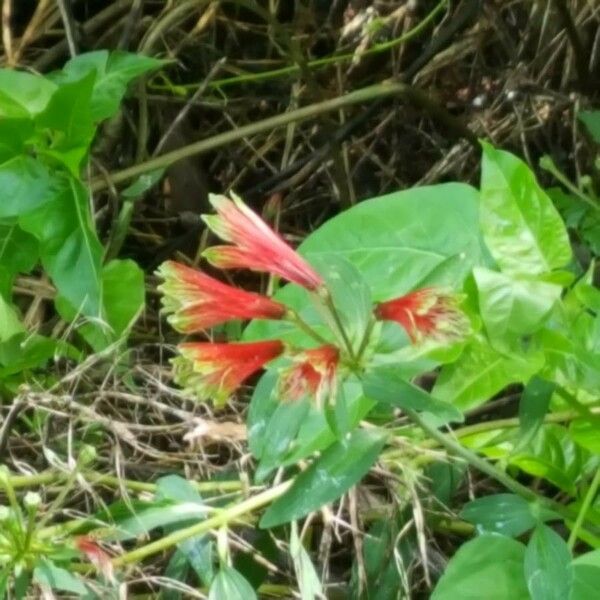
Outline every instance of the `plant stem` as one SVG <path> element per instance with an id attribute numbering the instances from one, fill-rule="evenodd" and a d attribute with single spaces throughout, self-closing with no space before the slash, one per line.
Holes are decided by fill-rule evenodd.
<path id="1" fill-rule="evenodd" d="M 118 184 L 153 170 L 165 168 L 182 159 L 210 151 L 241 139 L 293 123 L 299 121 L 315 117 L 353 105 L 389 96 L 400 95 L 426 110 L 436 118 L 461 135 L 465 137 L 475 146 L 478 142 L 473 133 L 441 106 L 437 104 L 422 91 L 400 82 L 387 81 L 359 89 L 341 96 L 296 109 L 218 134 L 148 160 L 110 175 L 110 186 Z M 90 183 L 91 191 L 104 190 L 109 184 L 104 177 L 93 179 Z"/>
<path id="2" fill-rule="evenodd" d="M 154 493 L 157 488 L 156 484 L 125 479 L 114 476 L 93 471 L 84 471 L 82 475 L 91 483 L 96 483 L 115 488 L 124 487 L 132 491 Z M 30 488 L 42 485 L 55 484 L 59 484 L 68 478 L 68 473 L 48 470 L 34 475 L 14 475 L 9 477 L 9 481 L 14 489 L 23 488 Z M 200 492 L 223 492 L 238 491 L 243 487 L 240 481 L 232 480 L 230 481 L 198 482 L 192 481 L 188 482 Z"/>
<path id="3" fill-rule="evenodd" d="M 370 318 L 368 323 L 366 327 L 360 344 L 357 353 L 357 361 L 360 361 L 370 339 L 371 334 L 376 322 L 374 318 Z"/>
<path id="4" fill-rule="evenodd" d="M 316 331 L 307 323 L 300 316 L 297 312 L 292 309 L 288 309 L 287 314 L 289 320 L 296 324 L 301 330 L 318 342 L 323 345 L 331 343 L 323 337 Z"/>
<path id="5" fill-rule="evenodd" d="M 321 296 L 326 307 L 332 317 L 336 327 L 337 328 L 347 352 L 353 364 L 356 364 L 356 358 L 352 344 L 348 336 L 332 298 L 328 290 L 325 290 L 325 293 Z"/>
<path id="6" fill-rule="evenodd" d="M 570 533 L 567 543 L 568 547 L 572 551 L 579 534 L 582 524 L 589 509 L 597 494 L 600 483 L 600 468 L 597 468 L 589 488 L 586 494 Z"/>
<path id="7" fill-rule="evenodd" d="M 514 493 L 529 501 L 537 503 L 567 518 L 573 518 L 573 511 L 559 503 L 539 495 L 532 490 L 517 481 L 491 463 L 472 452 L 448 435 L 443 433 L 433 426 L 429 425 L 418 413 L 410 409 L 404 409 L 405 414 L 417 425 L 427 433 L 430 437 L 434 439 L 451 454 L 459 456 L 475 468 L 496 480 Z"/>
<path id="8" fill-rule="evenodd" d="M 268 504 L 282 495 L 288 490 L 292 483 L 290 480 L 262 492 L 222 511 L 219 514 L 186 528 L 178 530 L 146 545 L 142 546 L 113 559 L 112 564 L 116 567 L 138 562 L 152 555 L 162 552 L 187 539 L 207 532 L 211 530 L 227 524 L 236 519 Z"/>
<path id="9" fill-rule="evenodd" d="M 360 53 L 361 58 L 390 50 L 416 37 L 430 25 L 447 4 L 448 0 L 440 0 L 432 10 L 413 28 L 400 36 L 387 41 L 376 44 Z M 213 81 L 207 86 L 212 89 L 219 89 L 233 85 L 263 81 L 288 75 L 294 75 L 301 72 L 302 66 L 297 64 L 287 66 L 258 73 L 248 73 Z M 358 57 L 355 52 L 349 52 L 307 61 L 304 67 L 311 70 L 354 60 Z M 191 84 L 177 85 L 177 89 L 194 89 L 203 84 Z M 152 85 L 150 89 L 163 90 L 170 89 L 169 85 Z"/>

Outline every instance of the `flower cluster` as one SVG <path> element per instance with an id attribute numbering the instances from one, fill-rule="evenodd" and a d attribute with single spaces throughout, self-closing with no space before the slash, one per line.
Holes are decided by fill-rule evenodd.
<path id="1" fill-rule="evenodd" d="M 335 398 L 337 373 L 346 353 L 350 358 L 351 368 L 357 365 L 354 349 L 327 343 L 320 335 L 314 334 L 321 346 L 296 351 L 279 340 L 234 343 L 190 342 L 179 345 L 179 356 L 173 360 L 175 380 L 199 399 L 224 404 L 240 385 L 270 362 L 285 355 L 291 357 L 291 364 L 282 371 L 278 387 L 281 398 L 291 401 L 309 397 L 319 406 Z M 327 293 L 323 279 L 311 266 L 255 213 L 237 197 L 210 196 L 216 215 L 204 216 L 204 220 L 212 231 L 229 244 L 210 247 L 203 254 L 213 266 L 225 269 L 243 268 L 271 274 L 301 286 L 321 299 Z M 162 297 L 163 309 L 174 329 L 185 334 L 197 333 L 231 320 L 271 319 L 298 319 L 287 307 L 271 298 L 230 286 L 199 271 L 173 261 L 166 261 L 156 272 L 163 282 L 159 287 Z M 401 325 L 415 344 L 424 339 L 448 339 L 462 334 L 466 329 L 466 318 L 458 308 L 456 298 L 450 293 L 433 288 L 425 288 L 379 304 L 374 309 L 374 319 L 385 321 L 394 321 Z"/>

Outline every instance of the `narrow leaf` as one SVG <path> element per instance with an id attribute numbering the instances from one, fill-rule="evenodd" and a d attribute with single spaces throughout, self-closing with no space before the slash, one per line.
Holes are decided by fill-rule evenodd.
<path id="1" fill-rule="evenodd" d="M 366 474 L 377 459 L 387 439 L 381 433 L 359 429 L 354 431 L 345 439 L 332 444 L 308 469 L 298 475 L 289 491 L 273 503 L 265 513 L 260 522 L 261 528 L 268 528 L 300 518 L 328 503 L 338 498 L 361 479 Z"/>

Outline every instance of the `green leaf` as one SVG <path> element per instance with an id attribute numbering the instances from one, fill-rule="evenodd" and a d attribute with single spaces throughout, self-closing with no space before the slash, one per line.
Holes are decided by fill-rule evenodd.
<path id="1" fill-rule="evenodd" d="M 538 522 L 538 518 L 526 500 L 513 494 L 496 494 L 474 500 L 466 504 L 460 512 L 461 518 L 474 524 L 480 530 L 492 533 L 496 533 L 512 537 L 517 537 L 534 527 Z"/>
<path id="2" fill-rule="evenodd" d="M 63 568 L 58 567 L 53 563 L 47 559 L 41 558 L 34 569 L 33 578 L 38 584 L 54 589 L 72 593 L 81 596 L 87 594 L 87 589 L 84 584 L 79 578 Z"/>
<path id="3" fill-rule="evenodd" d="M 595 395 L 600 385 L 600 353 L 592 349 L 588 343 L 577 336 L 577 329 L 574 325 L 569 331 L 562 331 L 547 329 L 541 331 L 536 337 L 543 347 L 546 364 L 544 370 L 544 377 L 568 388 L 585 390 Z M 581 310 L 579 319 L 584 319 L 585 315 Z M 593 328 L 586 326 L 586 334 Z"/>
<path id="4" fill-rule="evenodd" d="M 462 545 L 451 560 L 431 596 L 431 600 L 456 600 L 479 599 L 483 597 L 487 600 L 530 600 L 523 572 L 523 562 L 525 554 L 525 546 L 513 539 L 495 534 L 484 534 Z"/>
<path id="5" fill-rule="evenodd" d="M 543 425 L 529 445 L 508 457 L 510 464 L 517 466 L 531 475 L 547 479 L 558 487 L 571 494 L 575 495 L 576 490 L 575 485 L 581 474 L 585 463 L 589 455 L 581 448 L 575 444 L 564 427 L 557 425 Z"/>
<path id="6" fill-rule="evenodd" d="M 309 402 L 305 399 L 301 401 L 287 403 L 282 401 L 276 409 L 269 421 L 264 434 L 265 437 L 260 457 L 260 462 L 257 468 L 255 478 L 257 483 L 261 483 L 273 469 L 282 464 L 292 442 L 296 436 L 309 410 Z"/>
<path id="7" fill-rule="evenodd" d="M 290 544 L 290 550 L 300 594 L 301 600 L 314 600 L 318 597 L 322 597 L 323 591 L 320 581 L 313 564 L 309 556 L 299 538 L 295 521 L 292 525 Z"/>
<path id="8" fill-rule="evenodd" d="M 492 339 L 498 339 L 511 334 L 521 335 L 530 334 L 539 329 L 560 297 L 562 289 L 557 285 L 537 280 L 513 277 L 483 268 L 476 267 L 473 272 L 478 291 L 479 307 L 488 335 Z"/>
<path id="9" fill-rule="evenodd" d="M 338 498 L 361 479 L 369 470 L 378 457 L 387 437 L 378 432 L 359 429 L 349 434 L 346 439 L 336 442 L 324 451 L 322 455 L 313 462 L 310 467 L 297 476 L 291 488 L 268 508 L 260 522 L 261 528 L 268 528 L 300 518 L 328 503 Z"/>
<path id="10" fill-rule="evenodd" d="M 341 257 L 356 268 L 371 291 L 373 300 L 387 300 L 424 285 L 439 285 L 459 287 L 474 265 L 481 261 L 482 244 L 478 231 L 478 194 L 471 186 L 452 183 L 434 186 L 411 189 L 364 201 L 331 219 L 306 238 L 299 250 L 307 259 L 323 268 L 333 256 Z M 294 308 L 309 323 L 322 323 L 305 290 L 288 284 L 276 294 L 276 298 Z M 281 322 L 253 321 L 243 334 L 246 340 L 286 336 L 289 341 L 305 343 L 306 339 L 293 334 L 294 326 Z"/>
<path id="11" fill-rule="evenodd" d="M 29 213 L 54 199 L 58 191 L 56 181 L 42 163 L 29 156 L 19 155 L 5 162 L 0 165 L 0 218 L 15 217 Z"/>
<path id="12" fill-rule="evenodd" d="M 145 296 L 144 273 L 133 260 L 113 260 L 103 267 L 101 278 L 102 302 L 101 300 L 103 321 L 86 322 L 77 330 L 97 353 L 101 351 L 124 336 L 134 324 L 144 308 Z M 69 320 L 75 318 L 76 312 L 72 307 L 59 305 L 60 314 Z"/>
<path id="13" fill-rule="evenodd" d="M 518 448 L 520 448 L 531 441 L 543 423 L 550 404 L 550 401 L 556 387 L 555 384 L 535 375 L 527 384 L 520 399 L 519 407 L 520 437 Z"/>
<path id="14" fill-rule="evenodd" d="M 214 577 L 214 564 L 213 542 L 207 535 L 202 536 L 195 536 L 184 541 L 178 544 L 178 552 L 184 555 L 188 563 L 192 568 L 204 586 L 209 587 Z"/>
<path id="15" fill-rule="evenodd" d="M 21 322 L 14 308 L 4 300 L 2 296 L 0 296 L 0 342 L 5 342 L 9 340 L 14 336 L 25 331 L 25 328 Z"/>
<path id="16" fill-rule="evenodd" d="M 176 502 L 193 502 L 201 505 L 204 503 L 202 498 L 196 489 L 191 485 L 189 481 L 178 475 L 173 475 L 162 476 L 156 481 L 157 489 L 156 496 L 158 500 L 166 500 Z"/>
<path id="17" fill-rule="evenodd" d="M 0 118 L 0 164 L 18 155 L 26 154 L 25 146 L 27 141 L 32 137 L 34 130 L 34 124 L 32 119 L 26 118 L 18 118 L 6 119 Z"/>
<path id="18" fill-rule="evenodd" d="M 212 582 L 209 593 L 208 600 L 256 600 L 257 596 L 254 590 L 244 577 L 238 572 L 232 568 L 227 566 L 223 566 Z"/>
<path id="19" fill-rule="evenodd" d="M 534 532 L 527 547 L 524 562 L 525 575 L 532 600 L 563 600 L 569 597 L 572 584 L 572 572 L 570 567 L 571 555 L 566 543 L 558 534 L 545 525 L 539 525 Z"/>
<path id="20" fill-rule="evenodd" d="M 600 550 L 594 550 L 594 551 L 586 553 L 574 559 L 571 564 L 573 573 L 573 584 L 572 586 L 570 600 L 595 600 L 598 596 L 598 591 L 600 588 Z"/>
<path id="21" fill-rule="evenodd" d="M 600 454 L 600 418 L 591 416 L 592 417 L 576 419 L 572 422 L 569 428 L 570 437 L 580 446 L 595 454 Z"/>
<path id="22" fill-rule="evenodd" d="M 34 115 L 44 110 L 57 88 L 55 84 L 42 76 L 9 69 L 0 69 L 0 117 L 20 117 Z"/>
<path id="23" fill-rule="evenodd" d="M 481 226 L 485 241 L 492 255 L 502 271 L 509 275 L 521 275 L 527 277 L 548 273 L 565 265 L 571 260 L 571 250 L 566 228 L 550 199 L 537 182 L 533 173 L 525 163 L 510 153 L 496 149 L 484 141 L 483 148 L 481 183 Z"/>
<path id="24" fill-rule="evenodd" d="M 77 80 L 91 71 L 97 73 L 91 101 L 92 118 L 97 122 L 110 117 L 117 112 L 130 82 L 139 76 L 166 64 L 164 61 L 142 55 L 116 51 L 110 53 L 104 49 L 76 56 L 66 63 L 61 74 L 55 75 L 58 81 L 72 81 Z"/>
<path id="25" fill-rule="evenodd" d="M 206 517 L 206 508 L 196 502 L 158 502 L 140 503 L 133 507 L 135 511 L 132 515 L 129 509 L 125 514 L 130 515 L 118 520 L 111 538 L 120 541 L 134 538 L 140 535 L 147 535 L 154 529 L 192 520 L 199 520 Z"/>
<path id="26" fill-rule="evenodd" d="M 36 239 L 31 235 L 21 229 L 15 221 L 9 221 L 4 223 L 0 223 L 0 295 L 4 295 L 8 299 L 10 296 L 14 276 L 20 273 L 28 273 L 35 265 L 39 257 L 38 244 Z"/>
<path id="27" fill-rule="evenodd" d="M 445 423 L 452 421 L 461 423 L 464 419 L 462 413 L 453 405 L 435 398 L 424 390 L 406 381 L 395 366 L 385 366 L 374 369 L 367 373 L 363 381 L 363 387 L 365 395 L 379 402 L 403 409 L 427 412 L 432 414 Z"/>
<path id="28" fill-rule="evenodd" d="M 543 355 L 526 352 L 524 348 L 509 354 L 500 352 L 491 347 L 482 336 L 476 336 L 466 347 L 456 362 L 443 366 L 432 392 L 434 397 L 453 404 L 462 411 L 478 406 L 499 392 L 509 384 L 525 382 L 541 369 L 543 362 Z"/>
<path id="29" fill-rule="evenodd" d="M 62 84 L 55 93 L 44 111 L 37 116 L 36 123 L 39 128 L 49 130 L 51 142 L 49 148 L 43 150 L 44 154 L 54 157 L 64 164 L 74 177 L 78 177 L 83 162 L 95 133 L 95 126 L 92 120 L 90 101 L 96 77 L 94 73 L 90 72 L 79 80 Z"/>
<path id="30" fill-rule="evenodd" d="M 101 314 L 101 264 L 103 249 L 97 236 L 91 218 L 87 191 L 79 181 L 70 179 L 55 196 L 53 200 L 31 214 L 20 218 L 20 226 L 40 240 L 40 252 L 43 265 L 55 284 L 61 296 L 72 306 L 86 316 L 100 318 Z"/>
<path id="31" fill-rule="evenodd" d="M 581 111 L 577 114 L 579 119 L 585 126 L 596 143 L 600 144 L 600 111 L 597 110 L 593 111 Z"/>

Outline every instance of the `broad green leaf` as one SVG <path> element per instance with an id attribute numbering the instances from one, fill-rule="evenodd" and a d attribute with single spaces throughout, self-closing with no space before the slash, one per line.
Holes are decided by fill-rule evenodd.
<path id="1" fill-rule="evenodd" d="M 319 578 L 316 572 L 315 568 L 298 535 L 297 526 L 295 522 L 292 525 L 290 544 L 290 550 L 300 594 L 301 600 L 313 600 L 322 597 L 323 591 Z"/>
<path id="2" fill-rule="evenodd" d="M 144 308 L 145 296 L 144 273 L 133 260 L 112 260 L 102 268 L 101 283 L 102 297 L 101 301 L 103 320 L 86 322 L 77 330 L 96 352 L 100 352 L 123 337 L 135 322 Z M 59 310 L 62 316 L 70 320 L 75 317 L 76 312 L 72 307 L 59 305 Z"/>
<path id="3" fill-rule="evenodd" d="M 328 503 L 338 498 L 361 479 L 369 470 L 378 457 L 386 441 L 385 436 L 378 432 L 359 429 L 349 434 L 345 439 L 335 443 L 325 450 L 322 455 L 313 462 L 310 467 L 297 476 L 291 488 L 268 508 L 260 522 L 261 528 L 268 528 L 300 518 Z"/>
<path id="4" fill-rule="evenodd" d="M 255 388 L 252 398 L 248 415 L 247 424 L 250 450 L 255 457 L 261 458 L 267 441 L 266 428 L 275 411 L 283 402 L 276 393 L 277 372 L 268 370 L 261 378 Z M 293 464 L 317 451 L 322 451 L 333 443 L 338 438 L 332 430 L 323 410 L 310 404 L 308 413 L 300 427 L 298 433 L 281 466 Z M 344 398 L 347 423 L 349 429 L 356 427 L 372 408 L 376 402 L 365 397 L 362 392 L 362 384 L 355 378 L 349 378 L 341 383 L 339 392 Z"/>
<path id="5" fill-rule="evenodd" d="M 517 466 L 531 475 L 547 479 L 558 487 L 571 494 L 575 495 L 575 484 L 581 475 L 583 467 L 589 455 L 572 440 L 565 428 L 558 425 L 544 425 L 537 433 L 529 445 L 508 456 L 510 464 Z"/>
<path id="6" fill-rule="evenodd" d="M 267 426 L 272 416 L 280 404 L 275 392 L 278 376 L 275 371 L 267 371 L 262 376 L 257 383 L 254 389 L 251 400 L 247 418 L 248 440 L 249 448 L 252 454 L 259 459 L 262 455 L 264 446 L 267 440 L 265 434 Z"/>
<path id="7" fill-rule="evenodd" d="M 76 349 L 65 342 L 24 332 L 10 338 L 7 342 L 0 343 L 0 379 L 45 365 L 49 360 L 56 356 L 64 356 L 76 361 L 82 358 Z"/>
<path id="8" fill-rule="evenodd" d="M 10 296 L 14 276 L 20 273 L 28 273 L 35 265 L 39 257 L 37 240 L 30 234 L 22 230 L 15 221 L 8 221 L 4 223 L 0 223 L 0 295 L 4 295 L 8 299 Z"/>
<path id="9" fill-rule="evenodd" d="M 95 126 L 92 120 L 90 101 L 95 80 L 95 74 L 91 72 L 79 80 L 62 84 L 55 93 L 44 111 L 37 116 L 36 123 L 38 128 L 47 130 L 50 140 L 50 147 L 42 149 L 44 154 L 54 157 L 65 165 L 74 177 L 78 177 L 83 160 L 86 156 L 95 132 Z"/>
<path id="10" fill-rule="evenodd" d="M 185 583 L 188 577 L 190 569 L 188 561 L 185 555 L 177 549 L 171 557 L 163 573 L 164 578 L 173 580 L 178 582 Z M 178 589 L 165 586 L 161 591 L 159 597 L 160 600 L 183 600 L 182 592 Z"/>
<path id="11" fill-rule="evenodd" d="M 520 434 L 519 447 L 522 447 L 531 441 L 539 429 L 543 422 L 549 407 L 551 398 L 555 389 L 555 384 L 539 377 L 535 375 L 527 384 L 520 399 L 519 408 Z"/>
<path id="12" fill-rule="evenodd" d="M 474 600 L 484 598 L 488 600 L 530 600 L 523 572 L 523 562 L 525 554 L 525 546 L 513 539 L 495 534 L 484 534 L 462 545 L 447 566 L 445 571 L 431 595 L 431 600 Z"/>
<path id="13" fill-rule="evenodd" d="M 25 328 L 21 322 L 14 308 L 0 296 L 0 343 L 8 341 L 16 335 L 25 331 Z"/>
<path id="14" fill-rule="evenodd" d="M 264 434 L 264 441 L 255 477 L 257 483 L 261 483 L 273 469 L 282 464 L 292 442 L 296 436 L 309 410 L 309 401 L 305 399 L 300 401 L 292 402 L 281 401 L 269 421 Z"/>
<path id="15" fill-rule="evenodd" d="M 82 184 L 76 180 L 70 179 L 53 199 L 35 212 L 20 219 L 20 225 L 26 230 L 39 239 L 42 264 L 52 279 L 60 295 L 76 310 L 86 316 L 99 318 L 101 314 L 101 263 L 103 250 L 91 219 L 88 194 Z"/>
<path id="16" fill-rule="evenodd" d="M 127 89 L 128 84 L 134 79 L 141 75 L 164 65 L 164 61 L 142 55 L 116 51 L 110 53 L 104 49 L 76 56 L 66 63 L 61 73 L 54 76 L 59 81 L 74 81 L 91 72 L 96 72 L 96 77 L 91 102 L 92 117 L 96 122 L 110 117 L 116 113 Z"/>
<path id="17" fill-rule="evenodd" d="M 371 291 L 372 299 L 378 301 L 392 298 L 424 285 L 441 285 L 459 288 L 472 267 L 481 262 L 482 243 L 478 231 L 478 194 L 471 186 L 452 183 L 407 190 L 364 201 L 331 219 L 306 238 L 299 248 L 300 253 L 323 268 L 334 255 L 345 259 L 357 269 Z M 287 285 L 277 293 L 275 297 L 297 310 L 307 322 L 314 322 L 318 316 L 306 292 L 297 286 Z M 254 321 L 244 332 L 245 339 L 254 339 L 291 336 L 292 327 L 287 323 Z"/>
<path id="18" fill-rule="evenodd" d="M 545 357 L 544 377 L 570 389 L 580 389 L 595 394 L 600 386 L 600 352 L 596 351 L 587 344 L 587 340 L 581 340 L 576 334 L 577 328 L 573 325 L 570 331 L 562 331 L 546 329 L 537 334 L 536 339 L 542 344 Z M 585 333 L 589 333 L 592 329 L 586 322 Z"/>
<path id="19" fill-rule="evenodd" d="M 586 553 L 574 559 L 571 564 L 573 573 L 573 583 L 569 600 L 595 600 L 598 596 L 598 591 L 600 588 L 600 550 L 594 550 L 594 551 Z"/>
<path id="20" fill-rule="evenodd" d="M 256 593 L 246 579 L 238 572 L 232 568 L 227 566 L 223 566 L 212 582 L 209 593 L 208 600 L 256 600 Z"/>
<path id="21" fill-rule="evenodd" d="M 174 474 L 161 477 L 156 481 L 157 489 L 156 496 L 158 500 L 166 500 L 176 502 L 190 502 L 202 505 L 204 503 L 199 493 L 187 480 L 180 476 Z"/>
<path id="22" fill-rule="evenodd" d="M 65 569 L 58 567 L 53 563 L 47 559 L 41 558 L 34 569 L 33 578 L 37 583 L 55 590 L 59 590 L 75 594 L 80 597 L 87 594 L 87 589 L 82 580 Z"/>
<path id="23" fill-rule="evenodd" d="M 55 84 L 42 76 L 9 69 L 0 69 L 0 117 L 25 116 L 34 115 L 44 110 L 57 88 Z"/>
<path id="24" fill-rule="evenodd" d="M 402 587 L 401 574 L 404 564 L 408 565 L 411 561 L 412 556 L 406 556 L 414 548 L 412 535 L 398 536 L 397 518 L 376 520 L 370 527 L 363 543 L 363 561 L 366 578 L 366 588 L 363 593 L 370 600 L 396 600 L 403 597 L 401 593 Z M 364 598 L 359 594 L 358 565 L 355 557 L 351 585 L 351 598 Z"/>
<path id="25" fill-rule="evenodd" d="M 25 148 L 26 142 L 32 137 L 34 130 L 34 124 L 32 119 L 26 118 L 14 118 L 10 119 L 0 118 L 0 164 L 18 155 L 26 154 Z"/>
<path id="26" fill-rule="evenodd" d="M 114 533 L 110 538 L 118 540 L 125 540 L 148 534 L 156 528 L 192 520 L 200 520 L 206 517 L 206 508 L 196 502 L 182 502 L 178 503 L 156 502 L 137 505 L 134 514 L 118 521 Z"/>
<path id="27" fill-rule="evenodd" d="M 405 380 L 394 366 L 383 366 L 366 373 L 363 382 L 363 387 L 365 395 L 378 402 L 400 408 L 431 413 L 443 422 L 460 422 L 464 420 L 461 411 L 451 404 L 437 399 L 424 390 Z"/>
<path id="28" fill-rule="evenodd" d="M 566 543 L 561 537 L 546 525 L 539 525 L 535 530 L 528 544 L 524 560 L 524 567 L 527 584 L 532 600 L 563 600 L 569 597 L 572 584 L 571 555 Z"/>
<path id="29" fill-rule="evenodd" d="M 204 586 L 209 587 L 214 577 L 214 555 L 213 550 L 214 542 L 207 536 L 195 536 L 184 541 L 178 544 L 178 552 L 184 556 Z"/>
<path id="30" fill-rule="evenodd" d="M 573 421 L 569 428 L 570 437 L 580 446 L 595 454 L 600 454 L 600 417 L 596 416 L 592 416 L 589 418 L 580 418 Z"/>
<path id="31" fill-rule="evenodd" d="M 512 383 L 521 383 L 528 380 L 542 368 L 544 356 L 526 352 L 524 348 L 509 354 L 502 353 L 491 347 L 482 336 L 476 336 L 466 347 L 456 362 L 443 366 L 432 392 L 433 397 L 453 404 L 462 411 L 478 406 Z"/>
<path id="32" fill-rule="evenodd" d="M 578 113 L 578 118 L 585 126 L 589 132 L 596 143 L 600 144 L 600 111 L 595 110 L 593 111 L 582 111 Z"/>
<path id="33" fill-rule="evenodd" d="M 520 277 L 513 277 L 484 268 L 476 267 L 473 272 L 478 291 L 479 307 L 483 321 L 490 339 L 501 339 L 507 335 L 523 335 L 532 333 L 540 327 L 561 295 L 561 286 L 537 280 Z"/>
<path id="34" fill-rule="evenodd" d="M 527 277 L 544 274 L 565 266 L 571 260 L 571 250 L 566 228 L 550 199 L 537 182 L 533 173 L 525 163 L 510 153 L 496 149 L 487 143 L 482 143 L 483 149 L 481 184 L 481 227 L 487 247 L 502 271 L 509 275 L 521 275 Z"/>
<path id="35" fill-rule="evenodd" d="M 460 512 L 461 518 L 474 524 L 479 530 L 513 537 L 517 537 L 534 527 L 538 522 L 538 518 L 526 500 L 513 494 L 496 494 L 474 500 L 467 503 Z"/>
<path id="36" fill-rule="evenodd" d="M 56 181 L 42 163 L 29 156 L 20 155 L 0 164 L 0 218 L 4 219 L 24 215 L 53 200 L 58 192 Z"/>

